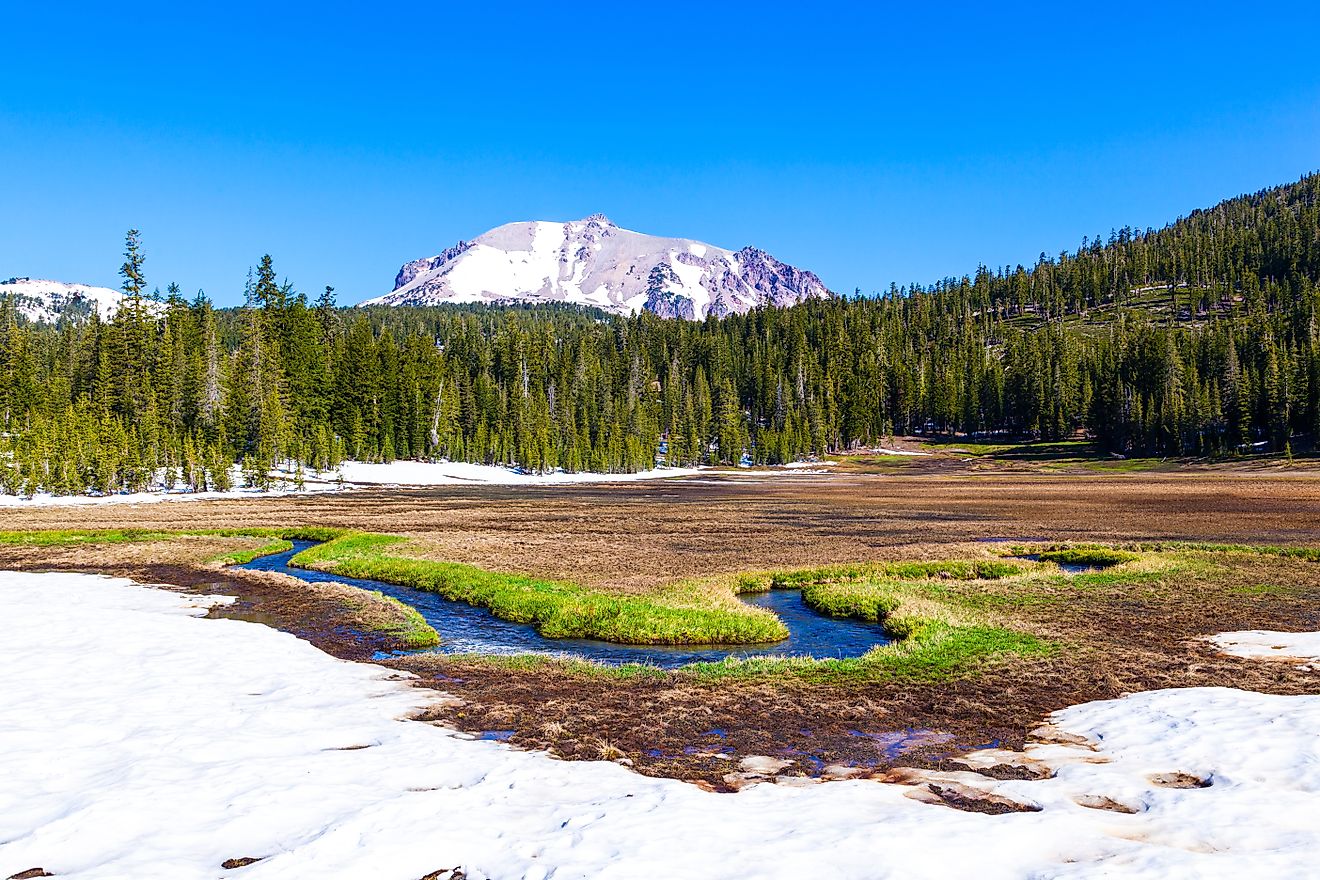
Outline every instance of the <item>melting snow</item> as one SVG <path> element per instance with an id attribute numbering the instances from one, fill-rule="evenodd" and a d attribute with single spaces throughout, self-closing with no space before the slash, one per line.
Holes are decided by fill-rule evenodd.
<path id="1" fill-rule="evenodd" d="M 629 482 L 686 477 L 702 474 L 728 476 L 810 475 L 827 473 L 832 463 L 794 463 L 772 471 L 734 471 L 705 467 L 660 467 L 642 472 L 613 474 L 590 472 L 569 473 L 562 471 L 540 474 L 504 467 L 445 461 L 427 462 L 399 460 L 389 463 L 344 462 L 338 469 L 323 472 L 306 471 L 302 490 L 294 488 L 293 474 L 285 470 L 274 475 L 274 488 L 264 491 L 253 488 L 237 488 L 224 492 L 188 492 L 180 488 L 166 489 L 159 484 L 150 491 L 104 495 L 58 496 L 42 493 L 32 496 L 0 495 L 0 507 L 71 506 L 217 500 L 245 498 L 252 499 L 311 493 L 322 493 L 374 486 L 508 485 L 539 486 Z M 235 465 L 231 479 L 237 487 L 243 480 L 241 469 Z"/>
<path id="2" fill-rule="evenodd" d="M 1209 641 L 1215 644 L 1223 653 L 1238 657 L 1286 660 L 1301 662 L 1320 663 L 1320 632 L 1291 632 L 1254 630 L 1223 633 L 1210 637 Z"/>
<path id="3" fill-rule="evenodd" d="M 413 880 L 434 871 L 462 865 L 470 878 L 669 877 L 996 878 L 1045 877 L 1295 877 L 1312 875 L 1320 849 L 1320 697 L 1266 695 L 1223 688 L 1163 690 L 1069 708 L 1055 715 L 1056 739 L 1087 737 L 1090 743 L 1033 746 L 1020 758 L 1058 770 L 1051 780 L 1001 782 L 964 772 L 960 784 L 1040 811 L 989 816 L 918 802 L 912 786 L 860 780 L 801 786 L 761 784 L 734 795 L 715 795 L 677 781 L 644 777 L 611 763 L 563 762 L 401 718 L 438 695 L 393 680 L 382 668 L 336 660 L 288 634 L 250 623 L 192 618 L 209 602 L 93 575 L 0 573 L 0 603 L 7 626 L 0 659 L 0 877 L 39 866 L 62 878 L 218 878 L 227 858 L 262 858 L 241 871 L 244 878 Z M 1201 788 L 1169 787 L 1179 774 L 1211 783 Z"/>

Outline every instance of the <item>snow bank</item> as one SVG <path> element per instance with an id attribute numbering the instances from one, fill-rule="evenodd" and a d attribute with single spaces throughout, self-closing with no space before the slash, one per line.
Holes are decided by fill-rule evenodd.
<path id="1" fill-rule="evenodd" d="M 1225 654 L 1246 658 L 1288 660 L 1303 663 L 1320 663 L 1320 632 L 1289 632 L 1261 630 L 1222 633 L 1209 638 Z"/>
<path id="2" fill-rule="evenodd" d="M 337 482 L 316 479 L 310 472 L 305 476 L 303 489 L 296 489 L 294 473 L 284 468 L 271 472 L 273 487 L 266 491 L 243 486 L 244 476 L 240 466 L 233 465 L 230 475 L 231 483 L 235 488 L 225 491 L 191 492 L 179 487 L 165 488 L 162 477 L 149 491 L 132 493 L 124 492 L 101 495 L 54 495 L 42 492 L 30 496 L 0 495 L 0 508 L 58 507 L 112 504 L 139 504 L 165 502 L 219 500 L 250 498 L 277 497 L 296 494 L 336 491 L 340 488 Z"/>
<path id="3" fill-rule="evenodd" d="M 1001 782 L 960 773 L 999 797 L 1040 805 L 1041 812 L 987 816 L 916 802 L 909 786 L 858 781 L 799 787 L 757 785 L 737 795 L 715 795 L 676 781 L 643 777 L 611 763 L 561 762 L 421 723 L 397 720 L 436 695 L 392 680 L 382 668 L 336 660 L 291 636 L 252 623 L 192 618 L 207 602 L 94 575 L 0 573 L 0 607 L 7 625 L 0 658 L 0 877 L 39 866 L 63 878 L 217 878 L 227 858 L 265 857 L 240 871 L 244 878 L 362 878 L 414 880 L 432 871 L 462 865 L 470 878 L 839 877 L 1032 877 L 1304 876 L 1320 856 L 1320 697 L 1271 696 L 1220 688 L 1160 691 L 1070 708 L 1056 716 L 1059 728 L 1092 738 L 1098 747 L 1038 745 L 1027 756 L 1059 769 L 1053 780 Z M 1149 777 L 1179 772 L 1210 780 L 1209 788 L 1168 789 Z M 1078 798 L 1104 798 L 1138 811 L 1131 815 L 1081 806 Z"/>
<path id="4" fill-rule="evenodd" d="M 503 467 L 449 461 L 425 462 L 399 460 L 389 463 L 344 462 L 337 471 L 327 472 L 320 476 L 333 479 L 336 473 L 342 474 L 346 482 L 358 485 L 399 485 L 417 486 L 473 484 L 540 485 L 638 481 L 686 476 L 701 472 L 699 468 L 659 468 L 631 474 L 571 473 L 561 471 L 545 474 L 534 474 Z"/>
<path id="5" fill-rule="evenodd" d="M 615 474 L 557 471 L 546 474 L 536 474 L 505 467 L 446 461 L 428 462 L 397 460 L 389 463 L 343 462 L 339 468 L 322 472 L 306 471 L 303 489 L 294 489 L 293 473 L 282 471 L 274 475 L 274 488 L 264 491 L 253 488 L 237 488 L 224 492 L 190 492 L 160 487 L 148 492 L 95 495 L 56 496 L 45 493 L 29 496 L 0 495 L 0 507 L 69 506 L 265 498 L 299 494 L 331 492 L 378 486 L 417 487 L 455 485 L 505 485 L 540 486 L 630 482 L 707 475 L 800 475 L 828 473 L 834 462 L 799 462 L 772 470 L 738 471 L 701 467 L 662 467 L 631 474 Z M 234 486 L 241 486 L 243 479 L 241 469 L 235 466 L 233 480 Z"/>
<path id="6" fill-rule="evenodd" d="M 323 472 L 307 471 L 302 489 L 294 489 L 293 474 L 284 471 L 274 476 L 274 488 L 265 491 L 244 487 L 225 491 L 191 492 L 160 487 L 145 492 L 102 495 L 57 496 L 42 492 L 32 496 L 0 495 L 0 508 L 97 505 L 268 498 L 299 494 L 334 492 L 374 486 L 503 485 L 558 485 L 649 480 L 688 476 L 706 471 L 706 468 L 662 468 L 631 474 L 573 473 L 530 474 L 508 468 L 455 462 L 423 462 L 398 460 L 390 463 L 345 462 L 337 469 Z M 236 465 L 232 479 L 235 486 L 241 486 L 244 477 Z"/>

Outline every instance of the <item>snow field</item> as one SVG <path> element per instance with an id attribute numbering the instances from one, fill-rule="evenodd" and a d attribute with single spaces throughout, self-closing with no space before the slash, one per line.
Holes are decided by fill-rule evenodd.
<path id="1" fill-rule="evenodd" d="M 1092 745 L 1039 744 L 1011 758 L 1056 769 L 1052 779 L 997 781 L 974 774 L 955 774 L 967 787 L 1042 809 L 991 817 L 917 802 L 909 786 L 858 780 L 806 786 L 756 785 L 736 795 L 714 795 L 678 781 L 643 777 L 609 762 L 563 762 L 401 718 L 440 695 L 407 686 L 379 667 L 336 660 L 288 634 L 245 622 L 195 619 L 211 601 L 91 575 L 0 573 L 0 607 L 8 624 L 0 659 L 0 877 L 39 866 L 63 878 L 213 878 L 238 875 L 219 868 L 230 857 L 265 857 L 240 871 L 243 878 L 364 878 L 414 880 L 433 870 L 463 865 L 470 878 L 855 877 L 1226 877 L 1307 876 L 1320 854 L 1320 697 L 1266 695 L 1223 688 L 1165 690 L 1072 707 L 1054 715 L 1057 738 L 1085 736 Z M 1211 782 L 1206 788 L 1169 788 L 1175 772 Z M 1102 797 L 1135 813 L 1082 807 L 1077 800 Z"/>
<path id="2" fill-rule="evenodd" d="M 400 460 L 385 464 L 378 464 L 349 461 L 342 464 L 338 471 L 347 483 L 362 485 L 408 485 L 412 486 L 486 484 L 513 485 L 541 485 L 613 482 L 626 482 L 687 476 L 703 472 L 705 468 L 659 468 L 631 474 L 573 473 L 558 471 L 546 474 L 527 473 L 508 468 L 459 462 L 422 462 Z M 333 479 L 335 472 L 328 472 L 320 477 Z"/>
<path id="3" fill-rule="evenodd" d="M 102 504 L 135 504 L 163 502 L 269 498 L 297 494 L 335 492 L 344 490 L 373 486 L 519 485 L 534 486 L 629 482 L 706 475 L 773 476 L 777 474 L 823 474 L 834 462 L 813 463 L 797 462 L 766 471 L 737 471 L 706 467 L 662 467 L 630 474 L 610 474 L 590 472 L 571 473 L 560 471 L 543 474 L 528 473 L 510 468 L 448 461 L 425 462 L 398 460 L 388 463 L 344 461 L 338 469 L 322 472 L 306 471 L 303 490 L 293 488 L 293 475 L 282 471 L 275 481 L 275 488 L 264 492 L 253 488 L 241 487 L 243 476 L 240 466 L 233 467 L 231 478 L 237 488 L 224 492 L 188 492 L 178 489 L 104 495 L 55 496 L 45 493 L 29 496 L 0 495 L 0 507 L 75 506 Z"/>

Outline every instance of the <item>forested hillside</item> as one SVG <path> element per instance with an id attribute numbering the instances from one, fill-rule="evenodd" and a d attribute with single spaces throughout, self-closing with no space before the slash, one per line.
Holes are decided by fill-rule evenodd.
<path id="1" fill-rule="evenodd" d="M 782 462 L 907 433 L 989 433 L 1050 440 L 1085 430 L 1110 450 L 1172 454 L 1231 454 L 1260 443 L 1277 450 L 1312 444 L 1320 425 L 1320 175 L 1229 201 L 1154 231 L 1125 229 L 1029 267 L 1004 267 L 918 289 L 892 288 L 880 297 L 815 301 L 697 323 L 639 315 L 629 319 L 566 307 L 513 308 L 339 309 L 329 289 L 312 300 L 279 280 L 269 256 L 260 260 L 244 308 L 216 311 L 202 295 L 186 302 L 172 284 L 152 307 L 137 233 L 130 233 L 123 274 L 127 301 L 114 318 L 27 325 L 10 302 L 0 306 L 0 485 L 7 492 L 113 490 L 145 486 L 163 467 L 171 480 L 190 487 L 224 487 L 235 460 L 258 485 L 278 461 L 325 469 L 345 457 L 369 460 L 435 457 L 545 469 L 628 471 L 652 467 L 658 452 L 667 463 Z"/>

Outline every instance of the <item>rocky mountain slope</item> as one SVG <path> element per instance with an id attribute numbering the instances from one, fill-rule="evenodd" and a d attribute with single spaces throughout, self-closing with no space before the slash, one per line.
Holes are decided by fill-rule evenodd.
<path id="1" fill-rule="evenodd" d="M 832 295 L 816 275 L 789 265 L 754 247 L 733 251 L 691 240 L 653 236 L 622 229 L 601 214 L 566 223 L 538 221 L 511 223 L 492 230 L 468 242 L 461 242 L 437 255 L 407 263 L 399 270 L 392 293 L 360 304 L 407 306 L 486 302 L 579 303 L 626 315 L 643 309 L 661 316 L 694 319 L 744 312 L 758 305 L 788 306 L 806 299 Z"/>

